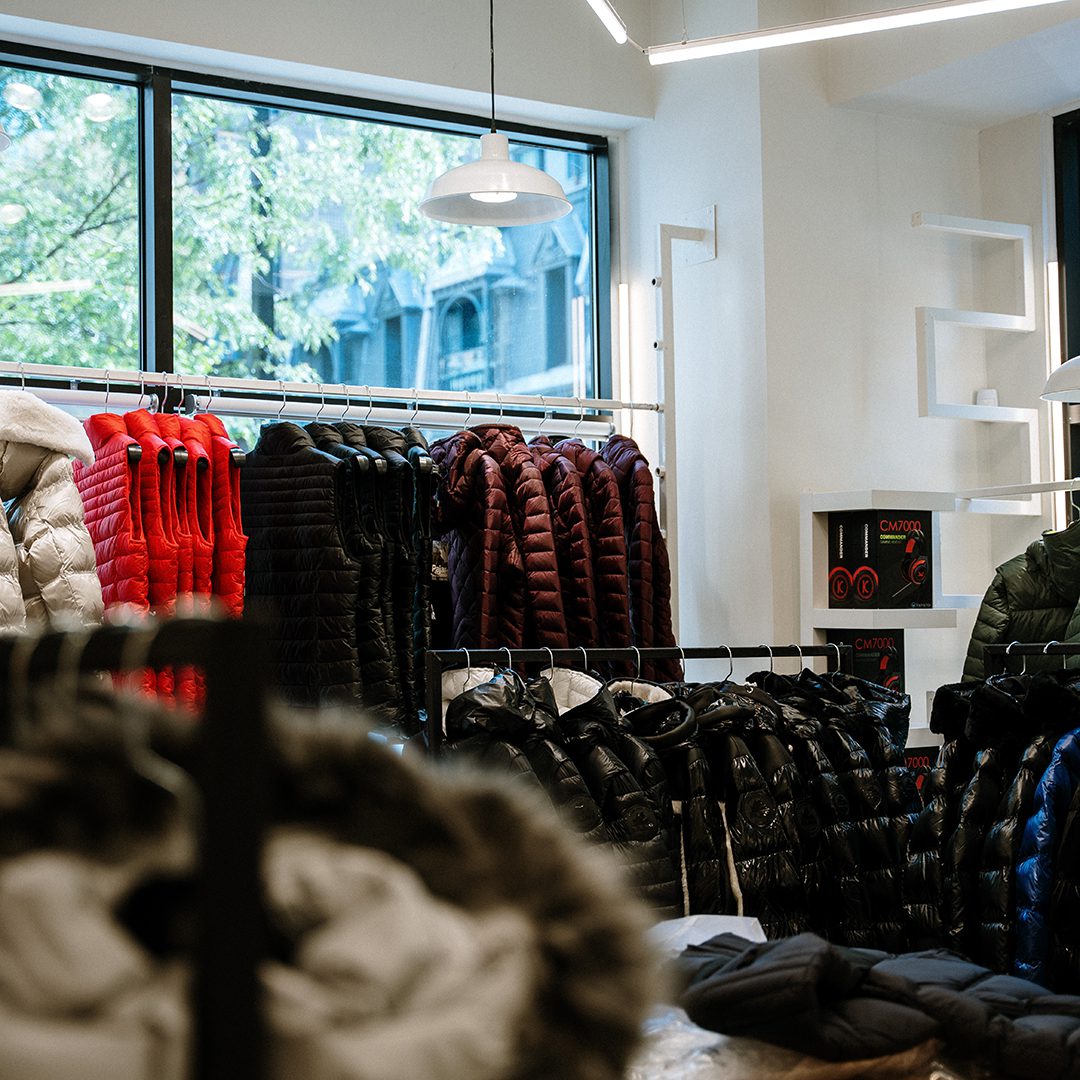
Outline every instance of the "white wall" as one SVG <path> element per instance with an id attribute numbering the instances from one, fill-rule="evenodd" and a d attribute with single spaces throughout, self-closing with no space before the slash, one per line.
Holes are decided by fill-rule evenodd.
<path id="1" fill-rule="evenodd" d="M 634 128 L 620 143 L 624 249 L 621 270 L 632 288 L 634 392 L 643 396 L 654 386 L 658 359 L 650 346 L 656 334 L 656 298 L 649 282 L 659 268 L 657 234 L 659 223 L 678 223 L 710 203 L 719 206 L 719 252 L 716 261 L 676 269 L 674 276 L 676 331 L 681 638 L 686 644 L 751 643 L 771 640 L 773 593 L 769 552 L 768 448 L 764 335 L 764 275 L 762 241 L 761 135 L 756 57 L 745 56 L 718 63 L 676 65 L 657 71 L 655 120 Z M 722 12 L 734 28 L 755 18 L 753 0 L 739 0 Z M 716 6 L 701 0 L 686 4 L 689 24 L 716 23 Z M 682 29 L 656 23 L 653 40 Z"/>

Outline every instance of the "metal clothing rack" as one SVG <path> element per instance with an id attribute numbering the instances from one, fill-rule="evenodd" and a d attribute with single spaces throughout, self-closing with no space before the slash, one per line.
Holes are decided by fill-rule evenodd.
<path id="1" fill-rule="evenodd" d="M 1043 643 L 1023 643 L 1015 641 L 1007 644 L 991 644 L 984 646 L 983 652 L 985 668 L 988 675 L 1005 674 L 1007 658 L 1016 657 L 1050 657 L 1054 656 L 1063 658 L 1080 656 L 1080 643 L 1065 643 L 1054 641 Z"/>
<path id="2" fill-rule="evenodd" d="M 853 650 L 851 645 L 789 645 L 782 646 L 656 647 L 634 648 L 539 648 L 429 649 L 425 651 L 425 697 L 429 753 L 438 754 L 445 736 L 442 713 L 442 673 L 449 668 L 466 664 L 470 666 L 543 664 L 586 665 L 592 662 L 629 661 L 639 666 L 641 662 L 659 660 L 694 660 L 768 658 L 823 658 L 836 661 L 834 669 L 850 675 L 853 670 Z"/>
<path id="3" fill-rule="evenodd" d="M 79 672 L 114 671 L 191 665 L 205 674 L 205 704 L 197 735 L 201 741 L 200 766 L 195 779 L 200 788 L 198 926 L 194 996 L 194 1077 L 198 1080 L 261 1080 L 263 1043 L 257 968 L 264 955 L 260 853 L 260 836 L 267 813 L 268 788 L 265 689 L 269 682 L 264 632 L 251 622 L 182 618 L 154 625 L 108 625 L 88 634 L 49 632 L 38 639 L 21 674 L 16 675 L 14 655 L 31 638 L 19 637 L 0 638 L 0 676 L 9 686 L 18 679 L 45 680 L 77 667 Z M 146 634 L 147 642 L 134 645 L 131 635 Z"/>

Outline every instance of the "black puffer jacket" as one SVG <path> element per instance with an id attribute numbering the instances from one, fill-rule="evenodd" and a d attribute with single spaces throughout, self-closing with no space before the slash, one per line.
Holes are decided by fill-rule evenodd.
<path id="1" fill-rule="evenodd" d="M 739 913 L 757 917 L 770 938 L 799 932 L 807 925 L 806 900 L 795 842 L 787 829 L 774 793 L 748 742 L 755 734 L 770 731 L 772 719 L 758 703 L 734 693 L 717 694 L 712 705 L 698 713 L 699 736 L 707 753 L 711 774 L 718 782 L 738 890 L 742 897 Z"/>
<path id="2" fill-rule="evenodd" d="M 598 681 L 584 674 L 556 668 L 551 674 L 554 697 L 560 712 L 557 724 L 564 743 L 600 809 L 610 841 L 626 863 L 632 881 L 640 895 L 667 918 L 683 914 L 682 892 L 673 861 L 671 811 L 662 764 L 636 739 L 656 765 L 643 772 L 644 757 L 636 750 L 624 758 L 633 736 L 619 716 L 610 692 Z"/>
<path id="3" fill-rule="evenodd" d="M 1016 866 L 1025 825 L 1033 811 L 1035 791 L 1050 762 L 1055 744 L 1062 733 L 1080 725 L 1080 692 L 1063 681 L 1075 677 L 1044 673 L 1030 677 L 1023 703 L 1023 727 L 1033 737 L 1021 756 L 1018 768 L 996 812 L 994 823 L 987 833 L 981 854 L 977 891 L 979 918 L 978 937 L 973 958 L 997 971 L 1011 971 L 1014 949 L 1014 927 L 1016 896 Z"/>
<path id="4" fill-rule="evenodd" d="M 759 685 L 785 706 L 816 721 L 812 728 L 803 730 L 824 753 L 837 780 L 838 792 L 833 805 L 839 827 L 830 836 L 843 899 L 830 935 L 848 944 L 904 947 L 904 921 L 900 893 L 900 844 L 896 816 L 890 812 L 882 782 L 867 751 L 850 729 L 858 730 L 867 723 L 847 697 L 806 669 L 794 680 L 768 673 L 753 676 Z"/>
<path id="5" fill-rule="evenodd" d="M 308 433 L 292 423 L 265 424 L 241 474 L 241 494 L 249 537 L 246 558 L 246 598 L 263 601 L 272 611 L 276 683 L 286 698 L 305 704 L 337 699 L 359 704 L 364 693 L 357 647 L 357 608 L 363 570 L 352 545 L 353 524 L 349 516 L 351 481 L 347 463 L 318 449 Z"/>
<path id="6" fill-rule="evenodd" d="M 393 639 L 406 726 L 412 731 L 418 728 L 418 709 L 414 671 L 414 626 L 413 617 L 417 578 L 417 558 L 413 518 L 415 498 L 415 481 L 413 468 L 408 458 L 408 444 L 403 432 L 383 427 L 364 427 L 367 446 L 382 455 L 388 465 L 384 522 L 385 534 L 392 550 L 392 569 L 389 583 L 391 600 L 394 614 Z"/>
<path id="7" fill-rule="evenodd" d="M 658 755 L 666 771 L 669 794 L 676 809 L 675 823 L 686 914 L 735 913 L 736 907 L 727 857 L 728 843 L 726 826 L 720 811 L 707 757 L 698 740 L 699 723 L 694 708 L 689 702 L 676 698 L 665 688 L 640 680 L 613 680 L 608 685 L 618 706 L 638 737 Z"/>
<path id="8" fill-rule="evenodd" d="M 729 933 L 684 951 L 676 964 L 687 988 L 678 1000 L 696 1024 L 726 1034 L 752 1037 L 829 1060 L 857 1060 L 897 1052 L 935 1038 L 945 1040 L 945 1052 L 960 1063 L 986 1069 L 988 1075 L 1033 1080 L 1070 1080 L 1080 1074 L 1080 998 L 1053 996 L 1035 984 L 992 973 L 948 952 L 930 951 L 894 956 L 873 950 L 841 948 L 808 933 L 788 940 L 753 945 Z"/>
<path id="9" fill-rule="evenodd" d="M 416 583 L 413 604 L 413 622 L 414 680 L 418 704 L 422 709 L 426 693 L 426 675 L 424 665 L 424 651 L 431 647 L 432 621 L 431 589 L 433 554 L 431 510 L 437 475 L 427 442 L 419 429 L 408 427 L 403 430 L 407 456 L 413 471 L 414 483 L 414 496 L 412 516 L 413 532 L 413 546 L 416 553 Z"/>
<path id="10" fill-rule="evenodd" d="M 995 820 L 1000 805 L 1017 772 L 1020 754 L 1026 741 L 1023 713 L 1023 696 L 1026 691 L 1026 683 L 1011 676 L 999 676 L 974 688 L 966 730 L 967 737 L 977 749 L 974 772 L 960 798 L 958 821 L 943 850 L 943 922 L 948 946 L 963 955 L 972 956 L 978 947 L 979 920 L 978 897 L 978 874 L 987 833 Z"/>
<path id="11" fill-rule="evenodd" d="M 356 645 L 363 688 L 363 703 L 384 720 L 398 722 L 402 719 L 400 707 L 401 697 L 393 656 L 393 643 L 386 630 L 383 600 L 380 590 L 383 560 L 383 542 L 378 532 L 380 526 L 374 506 L 376 475 L 385 465 L 373 452 L 348 446 L 339 432 L 331 425 L 312 423 L 305 427 L 318 448 L 343 462 L 348 472 L 349 482 L 344 489 L 339 514 L 347 536 L 349 550 L 360 566 L 360 577 L 356 600 Z"/>

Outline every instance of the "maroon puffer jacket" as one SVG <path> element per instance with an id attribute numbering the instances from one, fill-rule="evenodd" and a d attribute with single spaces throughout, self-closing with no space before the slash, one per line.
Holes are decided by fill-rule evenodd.
<path id="1" fill-rule="evenodd" d="M 431 444 L 430 453 L 439 470 L 432 514 L 432 532 L 435 537 L 449 536 L 448 560 L 454 624 L 452 639 L 455 647 L 519 647 L 523 644 L 524 610 L 524 566 L 512 525 L 503 474 L 497 462 L 485 453 L 477 434 L 465 430 Z"/>
<path id="2" fill-rule="evenodd" d="M 650 467 L 635 441 L 626 436 L 614 435 L 599 453 L 611 467 L 618 481 L 622 503 L 629 560 L 631 622 L 637 646 L 669 647 L 675 645 L 670 604 L 671 580 L 666 544 L 659 526 Z M 683 676 L 679 661 L 661 661 L 643 666 L 642 676 L 659 682 L 680 680 Z"/>
<path id="3" fill-rule="evenodd" d="M 612 469 L 596 450 L 586 447 L 580 440 L 570 439 L 559 442 L 555 448 L 561 456 L 572 463 L 580 477 L 588 514 L 592 556 L 592 576 L 600 627 L 599 644 L 604 647 L 627 648 L 634 644 L 630 622 L 628 560 L 622 508 L 618 482 Z"/>
<path id="4" fill-rule="evenodd" d="M 568 648 L 567 627 L 560 586 L 551 513 L 543 479 L 520 430 L 512 425 L 490 424 L 472 428 L 486 451 L 500 466 L 505 483 L 513 528 L 522 553 L 525 575 L 525 614 L 524 643 L 528 647 Z"/>
<path id="5" fill-rule="evenodd" d="M 560 585 L 570 647 L 596 648 L 601 642 L 601 633 L 594 579 L 594 561 L 588 511 L 581 478 L 574 463 L 554 449 L 546 437 L 538 436 L 529 443 L 533 459 L 540 471 L 548 498 L 551 514 Z"/>

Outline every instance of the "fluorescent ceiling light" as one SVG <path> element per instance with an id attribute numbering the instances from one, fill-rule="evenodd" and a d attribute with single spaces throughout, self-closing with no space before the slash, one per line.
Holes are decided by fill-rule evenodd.
<path id="1" fill-rule="evenodd" d="M 625 44 L 628 40 L 628 32 L 625 24 L 608 0 L 587 0 L 590 6 L 614 39 L 617 44 Z"/>
<path id="2" fill-rule="evenodd" d="M 701 58 L 753 51 L 793 44 L 828 40 L 886 30 L 948 21 L 968 17 L 1059 3 L 1064 0 L 942 0 L 940 2 L 853 15 L 802 24 L 760 29 L 741 33 L 647 47 L 645 51 L 651 64 L 658 65 Z"/>

